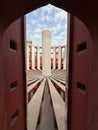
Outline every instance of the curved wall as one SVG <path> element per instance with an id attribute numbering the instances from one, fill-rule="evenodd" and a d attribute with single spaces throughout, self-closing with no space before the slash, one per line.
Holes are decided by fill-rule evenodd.
<path id="1" fill-rule="evenodd" d="M 33 47 L 32 42 L 27 42 L 27 57 L 26 59 L 27 63 L 26 67 L 27 65 L 27 70 L 37 69 L 38 70 L 42 70 L 42 47 L 40 46 L 34 46 Z M 55 46 L 51 47 L 51 70 L 62 69 L 64 69 L 65 71 L 66 67 L 66 59 L 67 45 L 63 46 Z"/>

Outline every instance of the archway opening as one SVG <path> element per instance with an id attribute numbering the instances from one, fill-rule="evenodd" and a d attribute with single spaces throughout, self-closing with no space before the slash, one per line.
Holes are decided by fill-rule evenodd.
<path id="1" fill-rule="evenodd" d="M 27 105 L 30 107 L 29 109 L 36 111 L 36 106 L 32 106 L 33 100 L 33 98 L 37 96 L 37 91 L 39 91 L 41 87 L 41 82 L 43 82 L 44 78 L 46 78 L 45 87 L 42 94 L 43 94 L 42 99 L 44 98 L 44 102 L 43 100 L 41 102 L 40 111 L 38 119 L 39 119 L 41 124 L 37 125 L 37 129 L 40 130 L 44 128 L 48 130 L 49 129 L 53 130 L 58 128 L 62 123 L 63 122 L 64 129 L 66 129 L 67 125 L 65 120 L 67 120 L 67 98 L 68 86 L 66 80 L 68 77 L 66 79 L 67 67 L 67 39 L 68 41 L 67 35 L 68 31 L 67 30 L 67 15 L 69 15 L 65 11 L 50 4 L 47 5 L 36 10 L 26 15 L 26 41 L 27 39 L 26 46 L 26 59 L 27 83 L 27 93 L 28 101 Z M 47 50 L 44 55 L 43 53 L 43 48 L 44 46 L 42 44 L 44 40 L 45 39 L 46 39 L 45 44 L 50 44 L 50 63 L 46 64 L 44 65 L 48 66 L 48 64 L 50 64 L 51 71 L 51 75 L 47 75 L 47 71 L 44 75 L 43 72 L 43 66 L 44 68 L 43 61 L 43 56 L 45 56 L 46 54 L 48 59 L 49 55 L 49 53 L 47 55 L 47 51 L 49 51 L 49 45 Z M 43 36 L 42 32 L 45 30 L 49 31 L 49 32 L 51 36 L 49 38 L 50 42 L 51 43 L 47 42 L 46 33 L 44 38 L 43 40 Z M 31 115 L 31 110 L 30 112 L 29 110 L 27 126 L 28 124 L 28 130 L 32 126 L 33 129 L 33 125 L 30 126 L 31 122 L 32 124 L 31 116 L 29 120 L 29 116 Z M 57 102 L 58 106 L 56 106 L 55 101 L 56 98 Z M 55 99 L 53 94 L 52 95 L 52 91 L 55 93 Z M 60 119 L 60 115 L 63 120 L 61 122 Z M 51 84 L 54 90 L 51 90 Z M 60 106 L 61 110 L 59 111 L 58 109 Z M 48 124 L 50 124 L 51 121 L 52 127 Z M 47 105 L 47 101 L 48 99 L 48 103 Z M 33 116 L 32 114 L 32 118 L 34 118 Z M 45 62 L 47 62 L 47 59 L 46 60 Z M 46 72 L 48 68 L 47 67 Z M 52 103 L 52 108 L 51 106 Z"/>
<path id="2" fill-rule="evenodd" d="M 4 100 L 3 101 L 3 105 L 2 109 L 4 107 L 7 114 L 7 118 L 3 113 L 2 118 L 3 120 L 5 116 L 5 123 L 3 124 L 8 124 L 7 127 L 9 129 L 15 129 L 17 125 L 20 129 L 22 129 L 26 128 L 25 125 L 26 125 L 25 120 L 25 107 L 24 108 L 22 107 L 27 105 L 23 104 L 25 103 L 25 98 L 23 97 L 25 92 L 25 79 L 24 58 L 24 46 L 23 31 L 24 33 L 23 26 L 23 22 L 24 24 L 23 18 L 19 18 L 21 19 L 17 20 L 18 24 L 17 23 L 13 23 L 8 29 L 5 33 L 2 42 L 4 44 L 0 44 L 3 51 L 0 52 L 3 55 L 0 55 L 2 57 L 3 61 L 0 65 L 1 69 L 5 70 L 2 74 L 1 79 L 2 77 L 2 82 L 3 86 L 9 86 L 9 88 L 7 87 L 2 89 L 1 93 L 5 94 L 5 91 L 7 96 L 6 103 L 6 108 Z M 76 62 L 70 63 L 75 65 L 74 66 L 73 73 L 70 73 L 70 91 L 72 87 L 75 90 L 74 93 L 69 94 L 72 96 L 70 102 L 71 100 L 70 104 L 72 105 L 69 115 L 69 119 L 71 119 L 70 124 L 69 122 L 71 128 L 74 129 L 83 129 L 86 125 L 85 124 L 86 120 L 85 107 L 84 109 L 85 103 L 84 105 L 85 99 L 82 106 L 79 101 L 83 100 L 85 96 L 85 89 L 88 84 L 89 76 L 86 74 L 90 74 L 88 72 L 89 72 L 88 67 L 85 67 L 83 63 L 88 62 L 89 60 L 81 62 L 79 58 L 81 54 L 85 55 L 81 52 L 87 52 L 88 48 L 89 44 L 90 46 L 91 41 L 87 42 L 89 34 L 88 31 L 83 24 L 82 22 L 82 25 L 83 29 L 78 31 L 82 35 L 78 35 L 78 38 L 76 38 L 78 29 L 81 29 L 80 21 L 77 22 L 77 18 L 71 17 L 71 23 L 76 30 L 72 31 L 75 34 L 69 39 L 73 40 L 71 42 L 73 46 L 72 45 L 71 51 L 73 51 L 75 55 L 71 52 L 70 53 L 71 62 L 73 60 Z M 33 3 L 32 1 L 32 5 L 27 5 L 28 9 L 24 7 L 20 9 L 19 8 L 19 12 L 17 9 L 17 14 L 15 14 L 16 12 L 12 14 L 4 21 L 3 20 L 2 28 L 5 29 L 11 22 L 27 12 L 32 8 L 32 9 L 36 8 L 40 6 L 40 3 L 38 2 L 37 6 L 30 7 L 34 4 Z M 81 64 L 82 64 L 84 68 L 83 68 L 87 73 L 85 74 L 86 78 L 84 79 L 82 76 L 81 80 L 79 79 L 81 76 L 77 76 L 80 74 L 80 70 L 82 70 Z M 75 112 L 77 109 L 74 108 L 79 107 L 79 109 L 78 110 L 83 110 L 80 114 L 80 111 Z M 65 10 L 65 6 L 67 9 L 67 5 L 61 6 L 62 4 L 61 2 L 60 6 L 64 8 Z M 74 8 L 73 4 L 71 5 L 68 4 L 69 11 L 71 6 Z M 85 19 L 84 15 L 83 15 L 81 16 L 80 16 L 82 20 Z M 71 56 L 79 56 L 77 57 L 73 57 L 76 58 L 74 60 Z M 9 103 L 13 106 L 10 110 Z M 80 37 L 85 35 L 86 37 L 87 38 L 81 37 L 83 38 Z M 82 99 L 80 95 L 80 91 L 82 96 L 83 96 Z M 76 15 L 79 17 L 79 13 L 81 14 L 80 12 Z M 37 64 L 36 65 L 36 69 L 38 69 Z M 74 74 L 76 79 L 73 78 Z M 79 24 L 75 26 L 75 23 Z M 13 102 L 15 98 L 16 102 Z M 76 11 L 71 11 L 73 13 Z M 85 81 L 87 81 L 85 86 Z M 4 95 L 3 97 L 4 98 L 5 100 L 5 96 Z M 76 121 L 77 119 L 78 123 L 74 121 Z M 78 44 L 78 48 L 77 46 L 76 44 Z M 36 56 L 36 60 L 37 62 L 37 58 Z M 78 64 L 74 64 L 75 63 L 79 63 Z M 58 70 L 58 66 L 57 64 L 57 68 Z M 88 76 L 88 80 L 86 79 Z M 21 9 L 24 9 L 24 11 L 22 10 Z M 80 98 L 79 100 L 76 99 Z M 83 57 L 82 60 L 84 60 Z M 32 67 L 28 68 L 31 69 L 31 68 Z M 33 95 L 33 94 L 34 93 L 30 94 Z M 75 37 L 76 39 L 73 38 Z M 82 118 L 82 123 L 81 121 Z M 6 25 L 5 22 L 6 21 Z"/>

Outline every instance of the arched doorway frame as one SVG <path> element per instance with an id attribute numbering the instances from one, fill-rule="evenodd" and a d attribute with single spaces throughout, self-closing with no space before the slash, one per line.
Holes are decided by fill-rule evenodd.
<path id="1" fill-rule="evenodd" d="M 64 1 L 59 4 L 59 2 L 56 3 L 55 1 L 56 4 L 51 3 L 53 2 L 48 2 L 42 1 L 40 4 L 39 2 L 37 3 L 38 2 L 34 3 L 32 1 L 32 6 L 33 4 L 36 5 L 33 9 L 35 9 L 42 6 L 47 4 L 50 3 L 65 10 L 65 7 L 67 11 L 70 12 L 82 20 L 89 29 L 91 32 L 92 29 L 90 23 L 90 17 L 88 17 L 88 21 L 85 16 L 88 14 L 83 15 L 84 13 L 83 14 L 80 12 L 76 12 L 77 8 L 76 10 L 70 8 L 75 6 L 74 5 L 73 3 L 73 5 L 69 5 L 69 3 L 65 2 Z M 32 9 L 31 4 L 30 6 L 31 2 L 29 2 L 29 5 L 24 7 L 25 8 L 21 8 L 24 9 L 20 11 L 20 8 L 19 11 L 19 15 L 17 11 L 17 13 L 15 16 L 14 13 L 10 15 L 12 16 L 10 18 L 6 18 L 7 22 L 2 21 L 5 23 L 2 23 L 3 27 L 2 25 L 1 35 L 3 31 L 6 30 L 6 29 L 11 23 L 24 14 L 26 14 L 26 13 L 31 11 Z M 66 4 L 66 7 L 63 5 Z M 84 11 L 85 13 L 85 10 Z"/>

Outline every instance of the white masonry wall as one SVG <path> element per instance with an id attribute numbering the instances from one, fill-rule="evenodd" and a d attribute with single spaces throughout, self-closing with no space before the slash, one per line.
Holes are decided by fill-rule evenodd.
<path id="1" fill-rule="evenodd" d="M 32 46 L 32 68 L 34 71 L 35 67 L 35 57 L 34 52 L 35 54 L 34 49 L 35 49 L 33 45 Z"/>
<path id="2" fill-rule="evenodd" d="M 28 42 L 26 46 L 27 48 L 27 52 L 26 50 L 27 54 L 27 58 L 25 59 L 27 59 L 26 64 L 26 69 L 29 70 L 29 51 L 30 51 L 29 47 L 29 43 Z"/>

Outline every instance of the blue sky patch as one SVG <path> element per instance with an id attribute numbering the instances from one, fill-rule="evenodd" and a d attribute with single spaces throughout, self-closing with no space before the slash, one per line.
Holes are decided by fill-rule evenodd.
<path id="1" fill-rule="evenodd" d="M 47 5 L 37 9 L 26 15 L 26 40 L 28 41 L 32 41 L 32 44 L 37 46 L 41 46 L 42 44 L 42 32 L 43 30 L 47 30 L 47 29 L 51 31 L 51 46 L 54 46 L 65 45 L 67 40 L 67 12 L 65 12 L 65 11 L 50 4 Z"/>

